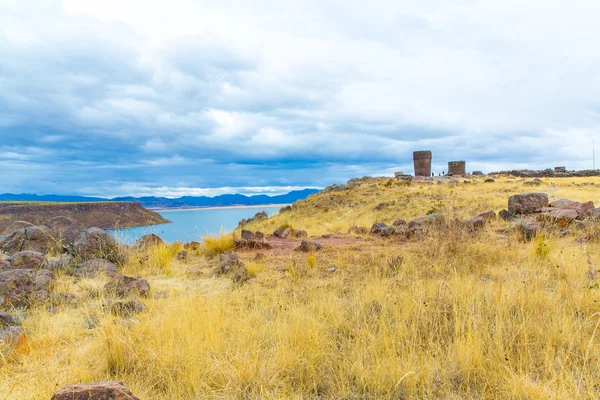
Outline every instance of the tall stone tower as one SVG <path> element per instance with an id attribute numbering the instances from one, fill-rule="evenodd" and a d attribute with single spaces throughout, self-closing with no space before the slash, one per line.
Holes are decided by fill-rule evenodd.
<path id="1" fill-rule="evenodd" d="M 415 176 L 431 176 L 431 165 L 432 155 L 431 151 L 414 151 L 413 154 L 414 168 Z"/>

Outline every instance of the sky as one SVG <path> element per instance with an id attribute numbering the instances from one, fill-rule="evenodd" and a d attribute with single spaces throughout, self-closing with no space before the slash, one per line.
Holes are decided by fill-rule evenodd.
<path id="1" fill-rule="evenodd" d="M 600 3 L 596 0 L 453 0 L 371 0 L 235 1 L 71 0 L 0 0 L 0 192 L 75 194 L 105 196 L 255 194 L 277 194 L 304 187 L 320 187 L 367 175 L 392 175 L 396 171 L 413 172 L 412 151 L 432 150 L 435 173 L 447 170 L 447 161 L 466 160 L 468 171 L 549 168 L 588 169 L 593 167 L 593 138 L 600 139 Z"/>

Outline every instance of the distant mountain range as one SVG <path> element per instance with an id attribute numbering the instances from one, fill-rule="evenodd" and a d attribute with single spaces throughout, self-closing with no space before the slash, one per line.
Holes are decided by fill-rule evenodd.
<path id="1" fill-rule="evenodd" d="M 102 202 L 111 201 L 138 202 L 143 206 L 147 208 L 173 208 L 206 207 L 249 205 L 288 204 L 304 199 L 310 195 L 319 192 L 319 190 L 313 189 L 305 189 L 288 192 L 287 194 L 274 196 L 262 195 L 249 196 L 238 194 L 226 194 L 213 197 L 201 196 L 184 196 L 179 198 L 149 197 L 119 197 L 110 199 L 106 198 L 93 197 L 60 195 L 12 194 L 0 194 L 0 201 L 25 201 L 48 202 Z"/>

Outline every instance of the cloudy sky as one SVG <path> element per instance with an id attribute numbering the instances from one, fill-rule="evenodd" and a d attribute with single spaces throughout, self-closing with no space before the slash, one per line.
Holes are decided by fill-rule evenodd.
<path id="1" fill-rule="evenodd" d="M 246 1 L 144 0 L 60 1 L 0 0 L 0 192 L 22 192 L 99 195 L 164 195 L 240 193 L 278 193 L 301 187 L 321 187 L 357 176 L 387 174 L 400 170 L 412 173 L 412 150 L 432 149 L 435 172 L 443 172 L 449 160 L 467 160 L 467 169 L 490 171 L 513 168 L 545 168 L 563 164 L 570 169 L 592 168 L 592 137 L 600 138 L 600 3 L 596 0 L 453 0 L 387 0 L 365 2 L 361 0 Z"/>

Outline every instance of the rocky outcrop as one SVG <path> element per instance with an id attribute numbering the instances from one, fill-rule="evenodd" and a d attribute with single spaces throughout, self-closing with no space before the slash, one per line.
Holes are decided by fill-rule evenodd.
<path id="1" fill-rule="evenodd" d="M 272 248 L 269 242 L 264 238 L 245 239 L 241 238 L 234 238 L 234 247 L 237 249 L 268 249 Z"/>
<path id="2" fill-rule="evenodd" d="M 550 178 L 563 177 L 587 177 L 600 176 L 600 170 L 587 170 L 571 171 L 567 171 L 564 169 L 561 168 L 557 169 L 533 170 L 515 170 L 495 172 L 491 174 L 496 175 L 506 175 L 518 177 L 529 178 L 541 178 L 546 177 Z"/>
<path id="3" fill-rule="evenodd" d="M 98 382 L 79 384 L 63 388 L 57 391 L 50 400 L 140 400 L 139 398 L 135 397 L 131 391 L 121 382 L 112 381 L 114 382 Z"/>

